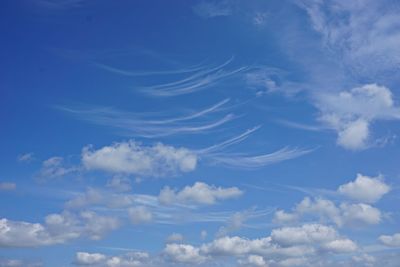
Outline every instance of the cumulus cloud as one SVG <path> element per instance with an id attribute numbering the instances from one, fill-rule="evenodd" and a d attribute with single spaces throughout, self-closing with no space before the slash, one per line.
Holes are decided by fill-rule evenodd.
<path id="1" fill-rule="evenodd" d="M 91 170 L 101 170 L 119 174 L 132 174 L 146 176 L 160 176 L 171 175 L 183 172 L 188 172 L 192 171 L 196 168 L 197 160 L 196 154 L 185 148 L 177 148 L 159 143 L 152 146 L 145 146 L 131 140 L 132 141 L 118 143 L 95 150 L 91 146 L 85 147 L 82 151 L 82 162 L 86 169 Z"/>
<path id="2" fill-rule="evenodd" d="M 205 256 L 200 255 L 200 249 L 190 245 L 182 244 L 167 244 L 163 252 L 166 257 L 170 260 L 174 262 L 183 263 L 194 264 L 198 264 L 203 262 L 207 259 L 206 258 Z"/>
<path id="3" fill-rule="evenodd" d="M 314 257 L 323 253 L 329 253 L 338 254 L 354 252 L 358 250 L 358 245 L 351 240 L 342 236 L 332 227 L 319 224 L 307 224 L 297 227 L 285 227 L 272 230 L 271 235 L 263 238 L 255 239 L 249 239 L 236 236 L 231 237 L 227 236 L 216 239 L 209 243 L 202 244 L 198 247 L 185 244 L 167 244 L 164 252 L 170 260 L 179 263 L 190 263 L 194 264 L 211 262 L 219 258 L 229 256 L 238 257 L 241 264 L 247 266 L 268 266 L 270 262 L 275 266 L 290 266 L 285 264 L 298 261 L 302 258 L 303 266 L 305 261 L 306 257 Z M 277 261 L 280 264 L 276 265 Z"/>
<path id="4" fill-rule="evenodd" d="M 149 266 L 150 258 L 148 253 L 144 252 L 134 251 L 136 252 L 130 252 L 123 255 L 115 256 L 111 256 L 103 254 L 98 253 L 78 252 L 76 253 L 75 258 L 74 264 L 79 266 L 108 267 L 130 267 Z"/>
<path id="5" fill-rule="evenodd" d="M 262 256 L 256 255 L 250 255 L 244 260 L 239 260 L 240 265 L 249 266 L 264 267 L 268 267 L 268 265 L 267 263 Z"/>
<path id="6" fill-rule="evenodd" d="M 346 226 L 351 226 L 355 227 L 363 225 L 370 225 L 379 224 L 382 220 L 383 215 L 380 210 L 367 204 L 361 203 L 352 204 L 346 203 L 341 203 L 340 205 L 336 205 L 333 201 L 320 198 L 312 199 L 306 196 L 301 202 L 297 204 L 291 212 L 286 212 L 282 210 L 277 211 L 274 216 L 274 221 L 277 223 L 284 223 L 282 224 L 292 223 L 301 219 L 310 217 L 313 218 L 317 218 L 322 221 L 335 223 L 336 225 L 341 227 Z"/>
<path id="7" fill-rule="evenodd" d="M 102 263 L 106 258 L 106 256 L 102 254 L 98 253 L 97 253 L 78 252 L 77 251 L 76 256 L 75 263 L 78 265 L 93 265 Z"/>
<path id="8" fill-rule="evenodd" d="M 367 84 L 360 87 L 357 87 L 347 91 L 343 91 L 336 93 L 326 93 L 317 95 L 317 106 L 321 112 L 319 120 L 336 131 L 338 135 L 337 144 L 347 149 L 354 150 L 364 149 L 368 147 L 371 140 L 370 127 L 371 123 L 377 120 L 388 119 L 400 119 L 400 109 L 394 103 L 392 92 L 384 86 L 373 84 Z"/>
<path id="9" fill-rule="evenodd" d="M 184 187 L 181 191 L 174 190 L 167 186 L 163 188 L 160 192 L 159 197 L 159 201 L 164 204 L 179 204 L 177 203 L 191 204 L 189 203 L 198 204 L 211 205 L 216 203 L 219 200 L 224 200 L 241 196 L 244 193 L 236 187 L 232 187 L 226 188 L 218 187 L 201 182 L 197 182 L 192 186 L 188 186 Z"/>
<path id="10" fill-rule="evenodd" d="M 400 247 L 400 233 L 395 233 L 397 234 L 389 235 L 381 235 L 379 238 L 379 239 L 384 245 L 392 247 Z"/>
<path id="11" fill-rule="evenodd" d="M 108 232 L 115 229 L 120 225 L 117 219 L 110 217 L 100 216 L 93 212 L 86 211 L 80 213 L 77 215 L 67 212 L 59 214 L 51 214 L 46 216 L 44 224 L 19 221 L 12 221 L 4 218 L 0 220 L 0 246 L 5 247 L 29 247 L 44 246 L 64 243 L 70 240 L 82 237 L 89 237 L 90 239 L 97 240 L 102 238 Z"/>
<path id="12" fill-rule="evenodd" d="M 384 195 L 390 191 L 390 186 L 385 183 L 382 176 L 372 177 L 365 176 L 361 174 L 357 174 L 356 180 L 350 182 L 346 184 L 341 185 L 338 189 L 339 193 L 344 195 L 349 198 L 359 201 L 369 203 L 374 203 L 378 201 Z"/>

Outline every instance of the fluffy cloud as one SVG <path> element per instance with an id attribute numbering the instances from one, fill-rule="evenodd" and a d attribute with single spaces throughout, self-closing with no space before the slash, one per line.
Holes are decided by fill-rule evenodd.
<path id="1" fill-rule="evenodd" d="M 5 219 L 0 219 L 0 247 L 25 247 L 47 245 L 55 244 L 64 242 L 67 237 L 61 236 L 52 236 L 46 229 L 43 225 L 36 223 L 36 224 L 25 222 L 12 221 Z"/>
<path id="2" fill-rule="evenodd" d="M 204 262 L 207 258 L 204 256 L 200 255 L 200 249 L 192 246 L 191 245 L 179 244 L 167 244 L 164 250 L 164 253 L 166 257 L 170 260 L 174 262 L 183 263 L 191 263 L 196 264 Z"/>
<path id="3" fill-rule="evenodd" d="M 0 220 L 0 246 L 5 247 L 30 247 L 43 246 L 64 243 L 69 240 L 81 237 L 89 237 L 90 239 L 97 240 L 102 238 L 108 232 L 117 228 L 119 224 L 118 220 L 114 218 L 97 215 L 96 213 L 86 211 L 80 213 L 77 215 L 67 212 L 59 214 L 51 214 L 45 217 L 45 224 L 16 221 L 11 221 L 4 218 Z"/>
<path id="4" fill-rule="evenodd" d="M 356 244 L 351 240 L 339 235 L 337 231 L 332 227 L 319 224 L 306 224 L 298 227 L 286 227 L 272 230 L 270 236 L 258 239 L 249 239 L 236 236 L 230 237 L 227 236 L 216 239 L 209 243 L 204 244 L 198 247 L 182 244 L 167 244 L 164 251 L 174 262 L 183 263 L 192 263 L 196 264 L 210 261 L 214 261 L 225 256 L 239 257 L 239 263 L 246 266 L 268 266 L 271 262 L 271 266 L 290 266 L 289 263 L 297 262 L 301 259 L 304 266 L 305 257 L 312 257 L 326 252 L 335 254 L 355 252 L 358 249 Z"/>
<path id="5" fill-rule="evenodd" d="M 375 84 L 368 84 L 363 86 L 354 88 L 348 91 L 343 91 L 336 93 L 327 93 L 318 95 L 317 100 L 317 106 L 321 112 L 319 119 L 330 127 L 336 130 L 338 134 L 337 144 L 345 148 L 352 150 L 358 150 L 368 147 L 370 139 L 370 125 L 373 121 L 383 119 L 400 119 L 400 109 L 394 103 L 392 93 L 388 88 Z"/>
<path id="6" fill-rule="evenodd" d="M 249 266 L 263 267 L 267 267 L 268 265 L 267 263 L 262 256 L 256 255 L 249 255 L 246 260 L 241 260 L 238 262 L 242 265 Z"/>
<path id="7" fill-rule="evenodd" d="M 390 191 L 390 186 L 385 183 L 382 176 L 374 177 L 363 176 L 362 174 L 357 174 L 355 181 L 350 182 L 346 184 L 342 185 L 338 188 L 338 192 L 352 199 L 363 202 L 370 203 L 374 203 L 378 201 L 381 197 Z"/>
<path id="8" fill-rule="evenodd" d="M 307 218 L 307 216 L 316 217 L 323 221 L 327 221 L 332 222 L 341 227 L 346 225 L 349 226 L 371 225 L 380 223 L 382 219 L 382 214 L 380 210 L 367 204 L 361 203 L 354 204 L 342 203 L 338 206 L 332 201 L 320 198 L 312 199 L 306 197 L 299 203 L 295 207 L 291 213 L 279 210 L 275 213 L 274 220 L 277 223 L 288 223 L 296 221 L 302 218 Z"/>
<path id="9" fill-rule="evenodd" d="M 75 258 L 75 265 L 83 266 L 104 267 L 130 267 L 151 266 L 146 264 L 148 264 L 150 260 L 148 253 L 143 252 L 131 252 L 123 255 L 117 256 L 110 256 L 98 253 L 77 252 Z"/>
<path id="10" fill-rule="evenodd" d="M 393 235 L 383 235 L 379 237 L 379 239 L 384 245 L 392 247 L 400 247 L 400 233 L 397 233 Z"/>
<path id="11" fill-rule="evenodd" d="M 177 191 L 165 186 L 160 192 L 159 201 L 164 204 L 189 203 L 210 205 L 215 204 L 218 200 L 222 200 L 239 197 L 244 193 L 242 191 L 235 187 L 226 188 L 218 187 L 201 182 L 197 182 L 192 186 L 187 186 L 180 191 Z"/>
<path id="12" fill-rule="evenodd" d="M 106 256 L 102 254 L 98 253 L 97 253 L 78 252 L 77 251 L 76 256 L 75 263 L 78 265 L 93 265 L 102 263 L 106 258 Z"/>
<path id="13" fill-rule="evenodd" d="M 101 170 L 114 173 L 127 174 L 133 174 L 147 176 L 164 176 L 170 174 L 175 174 L 181 172 L 188 172 L 192 171 L 196 168 L 197 160 L 196 154 L 185 148 L 177 148 L 159 143 L 152 146 L 144 146 L 139 143 L 133 141 L 117 143 L 95 150 L 91 146 L 85 147 L 82 151 L 82 162 L 86 169 L 93 170 Z"/>

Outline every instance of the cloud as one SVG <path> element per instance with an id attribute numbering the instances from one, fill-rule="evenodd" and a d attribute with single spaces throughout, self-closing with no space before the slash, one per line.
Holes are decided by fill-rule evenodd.
<path id="1" fill-rule="evenodd" d="M 194 264 L 198 264 L 203 262 L 207 259 L 206 258 L 205 256 L 200 255 L 200 249 L 192 246 L 191 245 L 181 244 L 167 244 L 163 252 L 166 257 L 170 260 L 174 262 L 183 263 Z"/>
<path id="2" fill-rule="evenodd" d="M 182 241 L 184 240 L 184 236 L 181 234 L 177 233 L 173 233 L 169 236 L 168 236 L 166 241 L 169 243 L 183 242 Z"/>
<path id="3" fill-rule="evenodd" d="M 153 220 L 153 216 L 152 214 L 146 207 L 142 206 L 137 206 L 139 207 L 133 207 L 128 209 L 129 218 L 133 224 L 137 224 L 148 223 L 152 221 Z"/>
<path id="4" fill-rule="evenodd" d="M 130 252 L 122 255 L 116 256 L 111 256 L 103 254 L 98 253 L 78 252 L 76 253 L 75 258 L 74 264 L 79 266 L 108 267 L 130 267 L 149 266 L 151 260 L 148 253 L 144 252 L 134 251 L 136 252 Z"/>
<path id="5" fill-rule="evenodd" d="M 197 204 L 210 205 L 214 204 L 219 200 L 224 200 L 241 196 L 244 193 L 236 187 L 224 188 L 211 185 L 201 182 L 197 182 L 192 186 L 187 186 L 180 191 L 176 191 L 167 186 L 163 188 L 160 192 L 159 197 L 159 201 L 164 204 L 175 204 L 179 203 L 188 204 Z"/>
<path id="6" fill-rule="evenodd" d="M 16 184 L 11 182 L 0 182 L 0 191 L 12 191 L 16 189 Z"/>
<path id="7" fill-rule="evenodd" d="M 400 247 L 400 233 L 395 233 L 397 234 L 389 235 L 382 235 L 379 237 L 380 243 L 381 241 L 384 245 L 392 247 Z"/>
<path id="8" fill-rule="evenodd" d="M 292 212 L 286 212 L 282 210 L 277 211 L 274 216 L 274 221 L 277 223 L 283 223 L 283 224 L 295 222 L 303 218 L 312 217 L 317 218 L 322 221 L 332 222 L 340 227 L 347 226 L 351 226 L 356 227 L 364 225 L 372 225 L 379 224 L 382 220 L 382 214 L 380 210 L 367 204 L 361 203 L 354 204 L 342 203 L 338 206 L 332 201 L 320 198 L 312 199 L 306 197 L 299 203 L 295 207 Z"/>
<path id="9" fill-rule="evenodd" d="M 390 190 L 390 186 L 385 183 L 382 176 L 374 177 L 363 176 L 362 174 L 357 174 L 356 180 L 342 185 L 338 188 L 338 192 L 349 198 L 359 201 L 369 203 L 374 203 L 380 200 L 383 195 L 387 194 Z"/>
<path id="10" fill-rule="evenodd" d="M 233 11 L 231 6 L 230 6 L 228 1 L 201 1 L 201 2 L 194 6 L 193 5 L 193 9 L 194 13 L 201 17 L 206 18 L 212 18 L 231 15 Z"/>
<path id="11" fill-rule="evenodd" d="M 371 140 L 370 127 L 371 123 L 377 120 L 400 119 L 400 111 L 399 107 L 395 106 L 392 93 L 388 88 L 375 84 L 368 84 L 354 88 L 348 91 L 343 91 L 336 93 L 322 93 L 317 96 L 317 106 L 321 112 L 319 120 L 336 131 L 338 135 L 337 142 L 338 145 L 351 150 L 359 150 L 367 148 Z"/>
<path id="12" fill-rule="evenodd" d="M 217 85 L 224 80 L 237 77 L 237 76 L 242 74 L 250 68 L 246 66 L 230 70 L 223 69 L 232 62 L 233 57 L 222 64 L 218 66 L 209 68 L 205 70 L 199 71 L 189 76 L 182 79 L 166 83 L 149 86 L 140 87 L 138 90 L 144 93 L 152 96 L 161 97 L 169 97 L 188 94 L 204 90 Z"/>
<path id="13" fill-rule="evenodd" d="M 292 96 L 301 91 L 304 90 L 304 85 L 298 82 L 291 81 L 289 77 L 289 73 L 283 70 L 276 68 L 265 66 L 258 66 L 249 71 L 246 72 L 244 76 L 247 86 L 251 89 L 256 90 L 258 97 L 264 94 L 277 93 L 282 93 L 288 96 Z M 264 14 L 260 14 L 255 18 L 259 19 L 256 22 L 263 23 L 261 20 L 266 18 L 261 17 L 266 15 Z"/>
<path id="14" fill-rule="evenodd" d="M 197 155 L 185 148 L 177 148 L 159 143 L 152 146 L 145 146 L 131 140 L 132 141 L 118 143 L 95 150 L 89 146 L 82 149 L 82 162 L 85 168 L 89 170 L 101 170 L 113 173 L 122 174 L 128 174 L 158 177 L 168 175 L 174 175 L 183 172 L 189 172 L 195 170 L 197 163 Z"/>
<path id="15" fill-rule="evenodd" d="M 340 59 L 341 63 L 346 66 L 347 70 L 356 76 L 368 79 L 379 77 L 385 78 L 397 71 L 400 61 L 400 53 L 397 47 L 400 40 L 400 34 L 399 25 L 400 17 L 396 3 L 392 1 L 375 1 L 371 0 L 359 1 L 350 1 L 330 0 L 326 1 L 312 0 L 305 0 L 296 2 L 307 12 L 314 30 L 321 35 L 324 50 L 330 52 L 330 57 L 334 56 Z"/>
<path id="16" fill-rule="evenodd" d="M 225 99 L 209 107 L 196 111 L 190 113 L 186 112 L 181 116 L 165 116 L 165 114 L 169 114 L 170 110 L 163 111 L 155 114 L 151 113 L 126 112 L 107 107 L 84 108 L 62 107 L 57 107 L 58 109 L 76 116 L 77 118 L 85 120 L 95 124 L 101 125 L 123 130 L 128 136 L 137 136 L 149 138 L 168 136 L 182 134 L 196 134 L 211 130 L 224 124 L 236 118 L 233 114 L 226 114 L 216 119 L 212 115 L 222 110 L 222 107 L 228 103 L 231 99 Z"/>
<path id="17" fill-rule="evenodd" d="M 77 172 L 80 169 L 76 167 L 69 167 L 65 166 L 64 159 L 64 158 L 56 156 L 57 157 L 52 157 L 44 161 L 43 161 L 41 169 L 38 174 L 37 177 L 39 179 L 45 181 L 47 180 L 58 179 L 70 174 Z"/>
<path id="18" fill-rule="evenodd" d="M 23 260 L 15 259 L 0 259 L 0 267 L 41 267 L 44 265 L 40 262 L 35 262 Z"/>
<path id="19" fill-rule="evenodd" d="M 106 256 L 102 254 L 98 253 L 97 253 L 78 252 L 76 254 L 75 264 L 78 265 L 93 265 L 102 263 L 106 258 Z"/>
<path id="20" fill-rule="evenodd" d="M 268 267 L 268 265 L 267 263 L 262 256 L 256 255 L 250 255 L 244 260 L 239 260 L 240 265 L 249 266 L 264 267 Z"/>
<path id="21" fill-rule="evenodd" d="M 132 188 L 130 179 L 126 177 L 114 176 L 108 181 L 106 186 L 111 189 L 120 192 L 124 192 L 131 191 Z"/>
<path id="22" fill-rule="evenodd" d="M 195 264 L 199 264 L 204 263 L 204 266 L 219 259 L 226 259 L 226 257 L 238 257 L 240 263 L 246 266 L 253 264 L 252 266 L 292 266 L 288 264 L 301 261 L 303 265 L 309 260 L 316 259 L 323 253 L 335 254 L 352 253 L 358 250 L 358 245 L 348 238 L 342 236 L 332 227 L 319 224 L 305 224 L 298 227 L 288 227 L 273 229 L 270 236 L 257 239 L 249 239 L 236 236 L 231 237 L 227 236 L 218 238 L 211 242 L 200 245 L 197 247 L 187 244 L 167 244 L 164 250 L 167 260 L 178 263 Z"/>
<path id="23" fill-rule="evenodd" d="M 102 238 L 108 232 L 115 229 L 120 225 L 117 219 L 110 217 L 100 216 L 93 212 L 86 211 L 80 213 L 77 215 L 67 212 L 60 214 L 51 214 L 45 217 L 45 224 L 24 222 L 22 221 L 12 221 L 4 218 L 0 220 L 0 247 L 30 247 L 45 246 L 64 243 L 70 240 L 79 238 L 80 237 L 89 237 L 90 239 L 97 240 Z"/>
<path id="24" fill-rule="evenodd" d="M 305 155 L 313 151 L 314 150 L 307 150 L 295 148 L 290 148 L 286 147 L 271 153 L 252 156 L 242 155 L 244 154 L 222 153 L 215 153 L 208 156 L 215 162 L 224 165 L 228 167 L 249 169 L 260 168 L 265 166 L 292 159 Z"/>
<path id="25" fill-rule="evenodd" d="M 17 157 L 17 160 L 20 162 L 30 162 L 34 160 L 34 154 L 32 153 L 24 153 L 26 154 L 22 154 Z"/>
<path id="26" fill-rule="evenodd" d="M 243 227 L 245 222 L 253 216 L 253 214 L 249 211 L 245 211 L 241 212 L 237 212 L 230 217 L 225 226 L 220 227 L 216 235 L 217 236 L 225 236 L 232 232 L 236 231 L 242 228 Z"/>

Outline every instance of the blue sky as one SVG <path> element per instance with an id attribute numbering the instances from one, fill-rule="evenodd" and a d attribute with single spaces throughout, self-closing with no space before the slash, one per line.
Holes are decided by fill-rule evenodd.
<path id="1" fill-rule="evenodd" d="M 20 0 L 0 2 L 1 59 L 0 70 L 0 142 L 3 152 L 0 156 L 0 267 L 22 266 L 39 267 L 93 266 L 98 267 L 208 266 L 256 266 L 261 267 L 310 266 L 397 266 L 400 260 L 399 167 L 399 119 L 400 15 L 398 1 L 358 1 L 318 0 L 281 1 L 211 1 Z"/>

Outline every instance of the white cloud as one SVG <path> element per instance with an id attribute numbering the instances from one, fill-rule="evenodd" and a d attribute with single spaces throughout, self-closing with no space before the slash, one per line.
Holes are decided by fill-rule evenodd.
<path id="1" fill-rule="evenodd" d="M 64 159 L 65 158 L 59 157 L 52 157 L 42 162 L 42 167 L 37 177 L 41 180 L 49 180 L 53 179 L 62 178 L 62 177 L 75 172 L 78 171 L 78 168 L 73 166 L 69 167 L 65 166 Z"/>
<path id="2" fill-rule="evenodd" d="M 239 260 L 239 263 L 242 265 L 249 266 L 264 267 L 268 267 L 268 265 L 267 263 L 262 256 L 256 255 L 250 255 L 244 260 Z"/>
<path id="3" fill-rule="evenodd" d="M 390 186 L 385 183 L 382 176 L 375 177 L 371 177 L 365 176 L 361 174 L 357 174 L 357 176 L 355 180 L 346 184 L 341 185 L 338 189 L 338 192 L 352 199 L 363 202 L 370 203 L 374 203 L 381 199 L 381 197 L 390 191 Z"/>
<path id="4" fill-rule="evenodd" d="M 98 253 L 76 252 L 75 264 L 80 265 L 93 265 L 101 263 L 106 259 L 106 256 L 102 254 Z"/>
<path id="5" fill-rule="evenodd" d="M 0 221 L 0 246 L 5 247 L 25 247 L 47 245 L 53 244 L 60 243 L 64 242 L 64 237 L 52 236 L 50 234 L 43 225 L 37 223 L 35 224 L 26 222 L 12 221 L 3 218 Z"/>
<path id="6" fill-rule="evenodd" d="M 147 265 L 151 260 L 148 253 L 144 252 L 130 252 L 123 255 L 115 256 L 111 256 L 98 253 L 77 252 L 75 258 L 75 264 L 81 266 L 106 267 L 132 267 L 151 266 Z"/>
<path id="7" fill-rule="evenodd" d="M 284 247 L 298 245 L 318 243 L 324 243 L 334 241 L 336 242 L 337 234 L 336 230 L 331 227 L 323 225 L 317 224 L 307 224 L 300 227 L 286 227 L 273 230 L 271 234 L 272 241 Z"/>
<path id="8" fill-rule="evenodd" d="M 332 201 L 320 198 L 312 199 L 305 197 L 301 202 L 297 204 L 291 213 L 280 210 L 277 211 L 274 216 L 274 221 L 277 223 L 291 223 L 310 216 L 315 217 L 322 221 L 333 222 L 339 227 L 348 226 L 356 227 L 364 225 L 370 225 L 379 224 L 382 220 L 382 214 L 380 210 L 367 204 L 361 203 L 354 204 L 342 203 L 338 206 Z"/>
<path id="9" fill-rule="evenodd" d="M 220 227 L 216 235 L 219 236 L 224 236 L 230 233 L 238 230 L 243 227 L 246 220 L 248 220 L 251 215 L 252 214 L 248 211 L 243 211 L 245 212 L 237 212 L 231 216 L 227 222 L 227 225 L 225 226 Z"/>
<path id="10" fill-rule="evenodd" d="M 196 264 L 204 262 L 207 258 L 204 256 L 200 255 L 200 249 L 192 246 L 191 245 L 179 244 L 167 244 L 164 250 L 164 253 L 171 261 L 181 263 Z"/>
<path id="11" fill-rule="evenodd" d="M 381 235 L 379 238 L 379 239 L 384 245 L 392 247 L 400 247 L 400 233 L 395 233 L 397 234 L 389 235 Z"/>
<path id="12" fill-rule="evenodd" d="M 11 182 L 0 182 L 0 191 L 11 191 L 16 189 L 16 184 Z"/>
<path id="13" fill-rule="evenodd" d="M 400 53 L 398 49 L 398 44 L 400 41 L 400 34 L 399 25 L 400 17 L 396 3 L 392 1 L 376 1 L 372 0 L 354 1 L 329 0 L 325 1 L 315 0 L 303 0 L 297 2 L 306 10 L 309 16 L 313 27 L 315 31 L 321 34 L 322 39 L 325 50 L 329 52 L 341 61 L 351 73 L 365 78 L 378 77 L 384 78 L 391 74 L 394 74 L 398 67 L 400 60 Z"/>
<path id="14" fill-rule="evenodd" d="M 370 128 L 370 124 L 376 120 L 389 119 L 400 119 L 400 109 L 394 103 L 392 93 L 388 88 L 375 84 L 367 84 L 363 86 L 354 88 L 348 91 L 344 91 L 336 93 L 327 93 L 318 95 L 316 104 L 321 112 L 319 119 L 328 126 L 337 131 L 338 135 L 337 144 L 345 148 L 352 150 L 358 150 L 367 148 L 371 140 Z"/>
<path id="15" fill-rule="evenodd" d="M 4 218 L 0 220 L 0 246 L 5 247 L 29 247 L 44 246 L 64 243 L 70 240 L 82 237 L 89 237 L 90 239 L 97 240 L 102 238 L 108 232 L 115 229 L 119 226 L 119 222 L 116 218 L 101 216 L 93 212 L 85 211 L 76 215 L 68 212 L 64 212 L 60 214 L 51 214 L 45 217 L 45 224 L 24 222 L 22 221 L 12 221 Z"/>
<path id="16" fill-rule="evenodd" d="M 337 231 L 332 227 L 318 224 L 306 224 L 299 227 L 286 227 L 272 230 L 270 236 L 258 239 L 249 239 L 236 236 L 231 237 L 227 236 L 216 239 L 209 243 L 203 244 L 198 247 L 182 244 L 167 244 L 164 252 L 171 257 L 175 262 L 186 263 L 205 263 L 215 261 L 219 258 L 223 258 L 229 256 L 238 257 L 240 264 L 247 266 L 266 266 L 270 263 L 274 266 L 290 266 L 289 263 L 297 262 L 302 258 L 303 266 L 306 257 L 317 257 L 323 253 L 330 253 L 337 254 L 354 252 L 358 250 L 358 246 L 351 240 L 339 235 Z M 283 262 L 284 258 L 288 262 Z M 277 261 L 280 264 L 276 265 Z"/>
<path id="17" fill-rule="evenodd" d="M 104 147 L 94 151 L 90 146 L 86 147 L 82 150 L 82 162 L 85 167 L 90 170 L 101 170 L 114 173 L 127 174 L 133 174 L 147 176 L 164 176 L 168 174 L 174 174 L 182 172 L 188 172 L 192 171 L 196 168 L 197 160 L 197 155 L 185 148 L 177 148 L 159 143 L 152 146 L 144 146 L 139 143 L 132 141 L 127 142 L 115 143 L 113 145 Z"/>
<path id="18" fill-rule="evenodd" d="M 153 216 L 151 212 L 146 207 L 142 206 L 137 206 L 139 207 L 133 207 L 128 209 L 129 218 L 133 224 L 149 223 L 150 222 L 153 220 Z"/>
<path id="19" fill-rule="evenodd" d="M 177 204 L 181 203 L 188 204 L 192 203 L 197 204 L 211 205 L 216 203 L 219 200 L 224 200 L 241 196 L 244 193 L 236 187 L 224 188 L 211 185 L 201 182 L 197 182 L 192 186 L 187 186 L 180 191 L 177 191 L 170 188 L 168 186 L 163 188 L 160 192 L 159 197 L 159 201 L 164 204 Z"/>
<path id="20" fill-rule="evenodd" d="M 314 150 L 308 150 L 302 149 L 285 147 L 272 153 L 252 156 L 245 155 L 241 154 L 225 153 L 217 153 L 209 155 L 210 159 L 214 162 L 222 164 L 226 166 L 235 168 L 254 169 L 263 167 L 269 165 L 292 159 L 305 155 L 313 151 Z"/>

